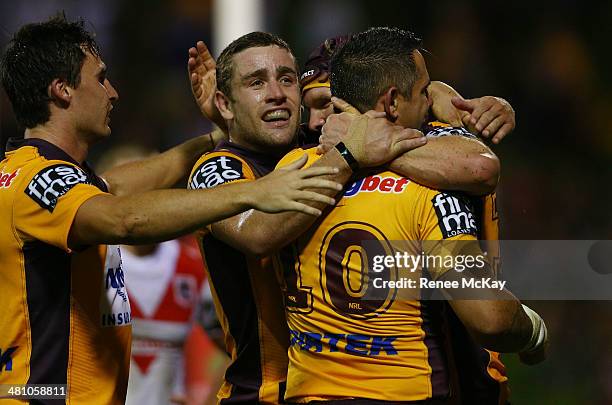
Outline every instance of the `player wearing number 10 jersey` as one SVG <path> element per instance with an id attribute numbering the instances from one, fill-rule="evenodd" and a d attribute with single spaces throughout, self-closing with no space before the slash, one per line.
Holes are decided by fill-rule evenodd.
<path id="1" fill-rule="evenodd" d="M 402 250 L 412 255 L 438 253 L 422 241 L 432 240 L 467 241 L 474 247 L 477 231 L 477 220 L 471 202 L 462 195 L 436 191 L 419 185 L 382 168 L 378 173 L 361 174 L 345 191 L 336 208 L 311 231 L 298 239 L 294 251 L 281 258 L 286 280 L 286 308 L 291 337 L 286 399 L 291 402 L 350 400 L 357 404 L 376 403 L 410 403 L 429 404 L 446 403 L 449 395 L 449 376 L 444 344 L 444 302 L 423 300 L 418 294 L 407 298 L 383 282 L 396 280 L 408 274 L 396 265 L 387 265 L 374 271 L 377 257 L 393 255 L 396 251 L 393 240 L 411 241 Z M 414 128 L 422 125 L 428 100 L 426 89 L 429 78 L 417 42 L 409 32 L 383 28 L 370 30 L 352 37 L 332 61 L 332 93 L 336 84 L 345 91 L 339 95 L 362 111 L 369 109 L 384 110 L 388 119 L 404 127 Z M 520 309 L 520 303 L 507 293 L 500 293 L 501 301 L 451 301 L 452 307 L 475 335 L 490 348 L 506 351 L 530 350 L 540 344 L 532 338 L 537 326 Z M 448 279 L 445 269 L 417 267 L 417 278 L 428 274 L 433 280 Z M 493 323 L 497 326 L 490 339 L 483 336 L 490 331 L 485 326 Z M 370 77 L 372 62 L 381 64 Z M 281 165 L 295 159 L 295 155 L 284 158 Z M 311 160 L 316 160 L 315 151 L 308 150 Z"/>
<path id="2" fill-rule="evenodd" d="M 359 179 L 346 189 L 336 208 L 313 230 L 299 238 L 294 247 L 299 254 L 294 266 L 284 266 L 286 285 L 286 305 L 290 336 L 289 361 L 286 398 L 289 402 L 359 398 L 392 401 L 417 401 L 449 396 L 449 377 L 444 350 L 443 319 L 443 302 L 396 299 L 394 289 L 381 289 L 382 294 L 371 300 L 360 299 L 372 293 L 373 283 L 365 281 L 380 277 L 386 280 L 398 279 L 389 269 L 379 273 L 373 272 L 373 256 L 390 254 L 394 249 L 390 241 L 407 240 L 474 240 L 477 230 L 471 202 L 463 197 L 426 188 L 387 170 Z M 284 165 L 304 152 L 297 150 L 284 158 L 279 165 Z M 285 250 L 283 262 L 288 263 L 293 259 Z M 314 150 L 308 152 L 311 161 L 317 159 Z M 457 222 L 452 218 L 466 218 Z"/>

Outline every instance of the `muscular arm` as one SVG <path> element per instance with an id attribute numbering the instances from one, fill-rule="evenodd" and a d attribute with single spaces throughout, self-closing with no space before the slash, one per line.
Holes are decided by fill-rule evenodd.
<path id="1" fill-rule="evenodd" d="M 495 297 L 490 300 L 448 300 L 451 307 L 477 341 L 487 349 L 499 352 L 521 352 L 529 342 L 533 331 L 533 326 L 518 300 L 507 290 L 495 292 Z"/>
<path id="2" fill-rule="evenodd" d="M 499 160 L 492 151 L 479 140 L 454 135 L 427 139 L 428 143 L 422 147 L 409 151 L 395 159 L 388 165 L 391 170 L 416 182 L 432 188 L 461 191 L 474 195 L 483 195 L 492 192 L 497 185 L 500 167 Z M 344 101 L 336 98 L 332 98 L 333 105 L 343 113 L 329 117 L 323 129 L 318 151 L 323 152 L 328 150 L 336 144 L 351 135 L 349 127 L 351 123 L 351 116 L 360 114 L 360 112 Z M 453 118 L 451 113 L 456 110 L 448 98 L 447 103 L 449 107 L 437 113 L 446 117 L 446 121 L 462 124 L 460 118 Z"/>
<path id="3" fill-rule="evenodd" d="M 487 263 L 484 267 L 469 267 L 458 271 L 451 269 L 440 276 L 437 280 L 456 283 L 459 288 L 448 288 L 442 290 L 454 312 L 477 342 L 487 349 L 499 352 L 522 352 L 527 355 L 533 363 L 544 360 L 547 340 L 545 325 L 541 318 L 533 311 L 521 305 L 520 301 L 506 289 L 493 286 L 487 288 L 481 287 L 469 287 L 461 280 L 482 280 L 486 279 L 497 280 L 490 267 Z M 434 249 L 433 255 L 444 254 L 446 248 L 451 248 L 450 254 L 455 255 L 459 253 L 473 257 L 477 257 L 482 254 L 477 240 L 460 242 L 456 245 L 452 242 L 444 242 L 437 246 L 445 248 L 438 250 Z M 432 274 L 436 274 L 435 264 Z M 527 315 L 527 310 L 533 315 Z"/>
<path id="4" fill-rule="evenodd" d="M 303 189 L 310 188 L 330 189 L 337 191 L 341 186 L 320 177 L 335 172 L 333 168 L 321 167 L 298 170 L 305 163 L 306 159 L 300 159 L 294 163 L 253 182 L 232 184 L 210 190 L 157 190 L 125 196 L 117 196 L 106 194 L 95 196 L 86 201 L 79 207 L 70 230 L 69 244 L 72 248 L 95 244 L 136 244 L 157 242 L 170 239 L 195 230 L 213 222 L 229 217 L 250 208 L 255 208 L 269 212 L 280 212 L 286 210 L 294 210 L 318 216 L 320 211 L 299 201 L 314 201 L 324 204 L 332 204 L 334 199 Z"/>
<path id="5" fill-rule="evenodd" d="M 245 253 L 253 255 L 264 255 L 274 252 L 292 241 L 309 228 L 316 218 L 310 218 L 306 215 L 291 213 L 271 215 L 252 210 L 245 213 L 213 225 L 212 232 L 219 239 Z M 351 136 L 345 140 L 345 144 L 361 167 L 377 167 L 391 160 L 400 154 L 425 144 L 426 140 L 420 131 L 398 127 L 388 122 L 384 117 L 384 113 L 369 112 L 351 121 Z M 352 170 L 338 151 L 334 147 L 312 165 L 312 168 L 323 166 L 338 168 L 338 172 L 328 177 L 328 179 L 344 185 L 352 175 Z M 315 190 L 332 198 L 339 190 Z M 316 209 L 324 209 L 318 202 L 308 202 L 310 206 Z M 337 118 L 329 117 L 332 121 Z"/>
<path id="6" fill-rule="evenodd" d="M 250 210 L 243 213 L 222 221 L 215 223 L 211 226 L 212 234 L 217 238 L 239 250 L 250 255 L 261 256 L 269 254 L 279 249 L 296 238 L 313 224 L 317 217 L 294 212 L 277 214 L 269 214 L 256 210 Z M 310 167 L 329 166 L 338 168 L 339 172 L 327 178 L 344 185 L 350 178 L 353 172 L 336 149 L 332 149 Z M 337 194 L 339 190 L 316 190 L 332 198 Z M 324 209 L 323 204 L 317 203 L 310 203 L 310 205 L 318 209 Z"/>
<path id="7" fill-rule="evenodd" d="M 473 195 L 483 195 L 494 191 L 498 181 L 500 168 L 500 162 L 496 155 L 480 141 L 459 136 L 447 136 L 438 138 L 429 139 L 425 146 L 408 152 L 397 158 L 389 164 L 389 168 L 393 171 L 431 188 L 460 191 Z"/>
<path id="8" fill-rule="evenodd" d="M 140 161 L 129 163 L 115 167 L 105 172 L 102 176 L 109 186 L 109 192 L 117 196 L 123 196 L 135 193 L 171 187 L 181 180 L 187 177 L 191 169 L 199 157 L 204 153 L 212 150 L 217 142 L 225 137 L 220 130 L 215 130 L 210 134 L 206 134 L 187 141 L 165 152 Z"/>

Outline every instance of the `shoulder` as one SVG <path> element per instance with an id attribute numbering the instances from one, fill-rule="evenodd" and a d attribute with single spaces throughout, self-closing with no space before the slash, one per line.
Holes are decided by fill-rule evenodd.
<path id="1" fill-rule="evenodd" d="M 447 124 L 435 121 L 427 123 L 424 127 L 423 131 L 426 137 L 431 138 L 436 138 L 448 136 L 461 136 L 469 138 L 477 138 L 474 134 L 470 133 L 466 128 L 462 127 L 453 127 Z"/>
<path id="2" fill-rule="evenodd" d="M 478 232 L 478 228 L 477 217 L 473 201 L 470 197 L 462 193 L 429 189 L 423 186 L 424 191 L 422 202 L 425 206 L 425 212 L 431 212 L 432 220 L 436 222 L 441 234 L 442 239 L 446 239 L 456 237 L 460 235 L 467 235 L 476 236 Z"/>
<path id="3" fill-rule="evenodd" d="M 286 166 L 299 159 L 302 155 L 306 154 L 308 158 L 307 162 L 303 168 L 306 168 L 310 166 L 319 159 L 323 156 L 316 153 L 316 147 L 312 147 L 307 149 L 301 148 L 296 148 L 287 153 L 278 163 L 276 167 L 279 168 Z"/>
<path id="4" fill-rule="evenodd" d="M 195 164 L 190 177 L 188 188 L 193 189 L 198 189 L 211 188 L 223 184 L 240 180 L 249 180 L 256 179 L 253 170 L 247 161 L 243 158 L 234 153 L 224 150 L 219 150 L 203 155 Z"/>

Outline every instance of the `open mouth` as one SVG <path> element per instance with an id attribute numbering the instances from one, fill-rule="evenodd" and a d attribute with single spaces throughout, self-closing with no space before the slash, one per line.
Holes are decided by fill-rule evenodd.
<path id="1" fill-rule="evenodd" d="M 277 109 L 268 111 L 263 115 L 261 119 L 265 122 L 269 124 L 274 127 L 281 127 L 287 125 L 291 116 L 290 110 L 286 109 Z"/>

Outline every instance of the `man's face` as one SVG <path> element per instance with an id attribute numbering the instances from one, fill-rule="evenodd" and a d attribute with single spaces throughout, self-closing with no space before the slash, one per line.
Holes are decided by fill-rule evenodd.
<path id="1" fill-rule="evenodd" d="M 224 117 L 229 120 L 229 129 L 230 137 L 234 142 L 241 143 L 257 151 L 266 153 L 283 154 L 293 145 L 300 116 L 300 95 L 295 60 L 288 51 L 277 46 L 266 46 L 247 49 L 233 56 L 233 72 L 231 82 L 232 95 L 228 105 L 229 114 Z"/>
<path id="2" fill-rule="evenodd" d="M 111 132 L 109 125 L 110 119 L 110 112 L 113 108 L 112 103 L 118 99 L 118 94 L 114 88 L 106 77 L 106 67 L 103 61 L 89 52 L 86 52 L 86 57 L 82 66 L 80 76 L 80 84 L 74 89 L 72 89 L 72 97 L 70 103 L 70 107 L 78 133 L 84 134 L 89 137 L 96 139 L 109 136 Z"/>
<path id="3" fill-rule="evenodd" d="M 333 105 L 331 102 L 331 91 L 329 87 L 316 87 L 307 90 L 304 94 L 303 99 L 304 106 L 309 110 L 309 117 L 308 128 L 313 131 L 321 132 L 322 127 L 326 121 L 327 117 L 333 113 Z"/>
<path id="4" fill-rule="evenodd" d="M 427 88 L 430 82 L 430 80 L 423 56 L 418 50 L 414 50 L 413 55 L 416 67 L 416 80 L 414 84 L 409 98 L 398 94 L 398 118 L 395 124 L 408 128 L 413 128 L 418 129 L 422 127 L 428 116 L 428 112 L 431 106 L 431 101 L 428 95 Z"/>

